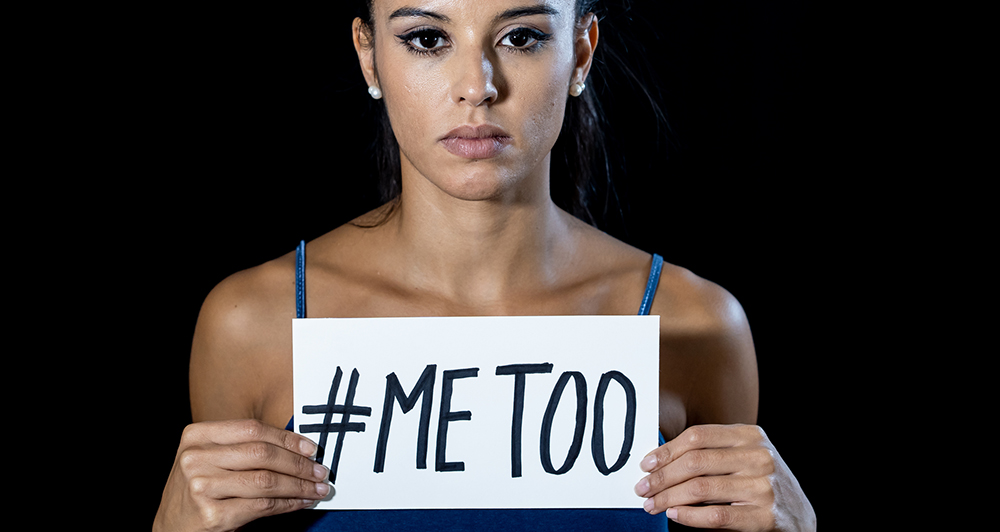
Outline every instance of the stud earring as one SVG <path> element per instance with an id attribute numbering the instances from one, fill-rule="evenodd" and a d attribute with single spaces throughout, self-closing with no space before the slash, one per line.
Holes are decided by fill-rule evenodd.
<path id="1" fill-rule="evenodd" d="M 581 82 L 577 82 L 572 84 L 569 92 L 571 96 L 577 97 L 581 95 L 586 87 L 585 83 Z"/>
<path id="2" fill-rule="evenodd" d="M 369 94 L 373 99 L 378 100 L 382 98 L 382 92 L 376 85 L 371 85 L 368 89 Z"/>

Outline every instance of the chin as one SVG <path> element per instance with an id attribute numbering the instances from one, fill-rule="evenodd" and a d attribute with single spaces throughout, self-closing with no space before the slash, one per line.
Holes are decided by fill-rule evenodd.
<path id="1" fill-rule="evenodd" d="M 469 201 L 483 201 L 501 198 L 511 192 L 516 186 L 518 180 L 503 175 L 495 171 L 466 173 L 461 176 L 453 176 L 434 182 L 438 187 L 447 194 L 458 199 Z"/>
<path id="2" fill-rule="evenodd" d="M 521 198 L 529 195 L 540 186 L 535 182 L 535 176 L 544 174 L 531 171 L 536 165 L 516 164 L 524 161 L 513 161 L 508 158 L 499 157 L 472 161 L 466 160 L 460 161 L 422 160 L 413 165 L 408 158 L 404 163 L 415 171 L 412 175 L 419 181 L 430 184 L 448 196 L 465 201 L 482 201 Z M 548 164 L 546 158 L 537 164 Z M 547 195 L 547 183 L 544 187 Z"/>

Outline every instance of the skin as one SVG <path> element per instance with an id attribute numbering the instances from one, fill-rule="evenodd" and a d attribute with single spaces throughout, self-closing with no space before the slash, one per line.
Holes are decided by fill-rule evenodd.
<path id="1" fill-rule="evenodd" d="M 650 255 L 607 236 L 554 206 L 549 196 L 549 153 L 557 138 L 570 86 L 587 78 L 599 35 L 596 18 L 575 19 L 572 1 L 507 0 L 487 2 L 447 0 L 384 0 L 376 3 L 374 36 L 355 23 L 352 34 L 367 84 L 380 87 L 400 146 L 403 189 L 398 207 L 383 224 L 367 228 L 374 212 L 308 243 L 306 304 L 310 317 L 635 314 L 649 273 Z M 293 252 L 282 257 L 227 278 L 208 295 L 199 317 L 192 348 L 190 380 L 194 424 L 186 429 L 153 528 L 157 530 L 232 530 L 258 517 L 305 508 L 327 494 L 326 469 L 309 460 L 316 445 L 283 429 L 292 416 L 291 321 L 295 316 Z M 740 304 L 725 290 L 679 267 L 665 263 L 651 313 L 661 316 L 660 347 L 661 368 L 659 426 L 668 443 L 645 456 L 642 469 L 650 472 L 635 488 L 651 511 L 691 526 L 747 530 L 814 529 L 815 516 L 800 488 L 756 422 L 758 390 L 755 356 L 749 326 Z M 489 123 L 505 130 L 511 139 L 497 156 L 481 160 L 458 157 L 444 149 L 439 139 L 458 126 Z M 497 15 L 514 7 L 546 5 L 559 12 L 496 20 Z M 433 55 L 420 54 L 397 37 L 420 29 L 437 31 L 441 38 L 409 39 L 410 46 L 438 49 Z M 525 54 L 514 47 L 531 45 L 522 27 L 552 36 Z M 447 17 L 389 16 L 401 7 L 415 7 Z"/>

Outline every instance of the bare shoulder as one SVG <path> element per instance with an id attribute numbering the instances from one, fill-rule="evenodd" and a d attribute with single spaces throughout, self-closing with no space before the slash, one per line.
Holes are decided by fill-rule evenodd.
<path id="1" fill-rule="evenodd" d="M 698 276 L 686 268 L 664 262 L 652 309 L 663 318 L 664 332 L 673 335 L 715 336 L 722 335 L 741 334 L 744 330 L 749 331 L 746 317 L 742 307 L 736 298 L 720 285 Z"/>
<path id="2" fill-rule="evenodd" d="M 295 317 L 294 252 L 259 266 L 233 274 L 218 284 L 207 297 L 200 311 L 192 346 L 190 376 L 192 410 L 195 421 L 240 418 L 265 418 L 263 408 L 276 390 L 280 390 L 282 374 L 291 372 L 290 352 L 291 320 Z"/>
<path id="3" fill-rule="evenodd" d="M 688 426 L 707 423 L 755 423 L 757 413 L 758 387 L 756 357 L 748 321 L 741 305 L 733 295 L 717 284 L 702 278 L 684 268 L 664 263 L 651 313 L 661 316 L 661 392 L 675 398 L 684 409 L 683 416 L 676 416 L 669 432 L 676 433 Z"/>

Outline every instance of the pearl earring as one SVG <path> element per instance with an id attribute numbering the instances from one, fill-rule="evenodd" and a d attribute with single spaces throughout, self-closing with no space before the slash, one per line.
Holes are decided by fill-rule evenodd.
<path id="1" fill-rule="evenodd" d="M 369 94 L 373 99 L 377 100 L 382 98 L 382 92 L 376 85 L 371 85 L 368 89 Z"/>
<path id="2" fill-rule="evenodd" d="M 577 82 L 572 84 L 569 92 L 571 96 L 577 97 L 581 95 L 586 87 L 585 83 L 581 82 Z"/>

